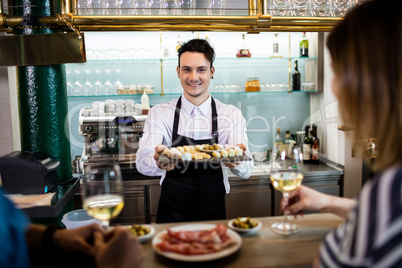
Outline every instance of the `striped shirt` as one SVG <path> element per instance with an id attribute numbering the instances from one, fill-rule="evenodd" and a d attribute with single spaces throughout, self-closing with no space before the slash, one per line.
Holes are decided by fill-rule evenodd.
<path id="1" fill-rule="evenodd" d="M 398 166 L 387 170 L 365 184 L 355 206 L 344 223 L 327 235 L 320 249 L 320 262 L 322 267 L 376 267 L 380 268 L 391 267 L 402 267 L 402 166 Z"/>

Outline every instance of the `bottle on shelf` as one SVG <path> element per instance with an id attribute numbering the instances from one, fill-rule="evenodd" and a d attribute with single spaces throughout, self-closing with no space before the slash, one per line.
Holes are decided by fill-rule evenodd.
<path id="1" fill-rule="evenodd" d="M 248 43 L 247 45 L 245 34 L 242 35 L 242 40 L 240 44 L 237 52 L 236 57 L 251 57 L 252 55 L 249 48 Z"/>
<path id="2" fill-rule="evenodd" d="M 284 150 L 284 145 L 283 140 L 280 133 L 280 129 L 278 126 L 277 131 L 276 137 L 274 143 L 274 147 L 279 147 L 277 148 L 281 151 Z"/>
<path id="3" fill-rule="evenodd" d="M 149 102 L 149 98 L 146 92 L 146 90 L 144 90 L 144 92 L 141 98 L 141 105 L 142 115 L 148 115 L 148 114 L 150 107 Z"/>
<path id="4" fill-rule="evenodd" d="M 319 152 L 320 142 L 317 136 L 317 127 L 314 123 L 312 126 L 312 139 L 311 156 L 311 162 L 314 164 L 319 164 Z"/>
<path id="5" fill-rule="evenodd" d="M 282 57 L 281 50 L 282 52 L 281 41 L 278 35 L 278 34 L 273 35 L 275 36 L 273 42 L 273 46 L 272 57 Z"/>
<path id="6" fill-rule="evenodd" d="M 303 159 L 304 163 L 310 163 L 311 161 L 311 142 L 309 134 L 310 133 L 309 131 L 310 127 L 308 124 L 305 128 L 305 135 L 303 145 Z"/>
<path id="7" fill-rule="evenodd" d="M 307 40 L 306 34 L 304 31 L 302 35 L 302 40 L 300 42 L 300 57 L 309 57 L 308 51 L 309 43 L 308 38 Z"/>
<path id="8" fill-rule="evenodd" d="M 300 73 L 298 69 L 298 62 L 299 61 L 295 60 L 295 68 L 292 75 L 292 91 L 300 91 L 301 85 L 301 77 Z"/>
<path id="9" fill-rule="evenodd" d="M 290 134 L 289 130 L 287 130 L 285 136 L 285 141 L 284 146 L 287 152 L 287 154 L 288 158 L 292 158 L 293 153 L 293 149 L 296 143 L 296 141 L 292 139 Z"/>

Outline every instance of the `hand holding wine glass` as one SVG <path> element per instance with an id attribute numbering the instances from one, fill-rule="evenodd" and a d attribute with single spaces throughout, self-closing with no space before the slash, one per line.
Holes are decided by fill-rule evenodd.
<path id="1" fill-rule="evenodd" d="M 296 148 L 293 149 L 292 155 L 289 155 L 287 150 L 283 150 L 285 149 L 275 146 L 272 151 L 270 159 L 271 169 L 271 182 L 275 189 L 282 192 L 283 196 L 284 202 L 287 202 L 289 198 L 289 194 L 297 189 L 301 185 L 303 178 L 303 166 L 301 154 L 300 149 Z M 285 211 L 284 220 L 281 222 L 276 222 L 271 225 L 272 230 L 277 233 L 285 235 L 293 234 L 298 232 L 299 228 L 296 224 L 288 223 L 288 216 Z"/>
<path id="2" fill-rule="evenodd" d="M 108 229 L 110 220 L 115 217 L 120 213 L 124 206 L 123 190 L 122 177 L 119 165 L 115 164 L 97 164 L 95 165 L 87 166 L 85 170 L 85 175 L 83 181 L 83 186 L 82 190 L 83 194 L 83 208 L 86 209 L 88 214 L 94 218 L 102 221 L 102 226 L 104 229 Z"/>

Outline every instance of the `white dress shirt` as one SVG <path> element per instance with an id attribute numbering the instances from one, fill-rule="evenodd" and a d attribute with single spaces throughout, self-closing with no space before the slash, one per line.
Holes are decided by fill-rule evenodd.
<path id="1" fill-rule="evenodd" d="M 173 126 L 175 111 L 178 99 L 154 106 L 150 110 L 144 126 L 144 134 L 139 143 L 139 148 L 136 155 L 136 167 L 139 172 L 148 176 L 161 176 L 161 185 L 166 175 L 166 171 L 158 167 L 154 159 L 155 149 L 156 145 L 163 144 L 170 148 L 172 144 Z M 208 139 L 212 139 L 212 119 L 211 96 L 199 106 L 195 106 L 182 95 L 181 102 L 180 118 L 178 128 L 178 135 L 189 137 L 195 140 Z M 237 107 L 223 103 L 218 100 L 214 99 L 218 116 L 218 143 L 234 145 L 242 143 L 248 146 L 248 139 L 246 133 L 246 121 Z M 239 165 L 231 169 L 232 173 L 237 177 L 246 179 L 250 177 L 253 170 L 253 160 L 249 161 L 244 161 Z M 230 193 L 230 187 L 228 177 L 227 167 L 222 164 L 223 177 L 226 193 Z M 252 159 L 250 152 L 247 150 L 245 153 Z"/>

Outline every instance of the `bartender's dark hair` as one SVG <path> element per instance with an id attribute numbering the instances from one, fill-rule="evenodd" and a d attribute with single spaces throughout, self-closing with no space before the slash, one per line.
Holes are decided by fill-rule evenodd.
<path id="1" fill-rule="evenodd" d="M 215 52 L 207 40 L 203 39 L 192 39 L 182 44 L 180 48 L 178 50 L 178 64 L 180 67 L 180 59 L 181 55 L 185 52 L 196 52 L 203 53 L 207 59 L 210 63 L 210 68 L 211 66 L 212 68 L 215 57 Z"/>
<path id="2" fill-rule="evenodd" d="M 334 92 L 338 99 L 342 118 L 345 123 L 353 127 L 355 140 L 360 141 L 365 138 L 375 138 L 375 148 L 379 155 L 374 164 L 374 170 L 382 170 L 402 162 L 402 141 L 401 137 L 402 127 L 402 0 L 374 0 L 365 2 L 360 6 L 353 8 L 335 28 L 326 41 L 330 52 L 337 85 Z"/>

